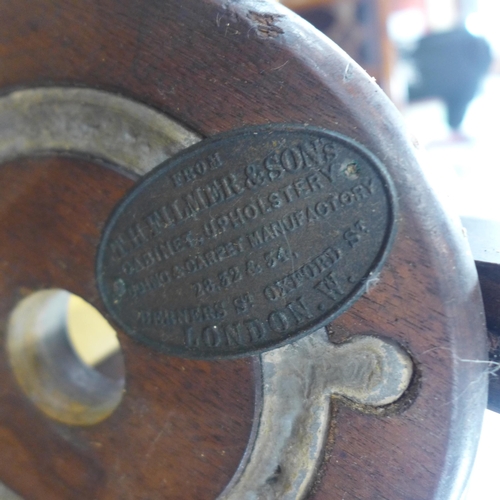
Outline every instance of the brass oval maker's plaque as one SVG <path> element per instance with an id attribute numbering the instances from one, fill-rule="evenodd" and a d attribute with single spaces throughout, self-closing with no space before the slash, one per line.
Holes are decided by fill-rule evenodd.
<path id="1" fill-rule="evenodd" d="M 173 355 L 197 358 L 215 358 L 255 353 L 291 341 L 326 324 L 352 304 L 362 294 L 368 280 L 378 271 L 387 252 L 394 228 L 395 212 L 393 187 L 384 168 L 374 156 L 354 141 L 329 131 L 303 126 L 272 125 L 243 129 L 203 141 L 162 164 L 135 186 L 113 213 L 103 234 L 97 260 L 97 280 L 105 305 L 126 333 L 154 348 Z"/>

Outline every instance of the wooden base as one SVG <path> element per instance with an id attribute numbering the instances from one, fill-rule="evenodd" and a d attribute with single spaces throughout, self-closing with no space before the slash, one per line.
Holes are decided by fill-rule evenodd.
<path id="1" fill-rule="evenodd" d="M 336 131 L 359 141 L 382 161 L 394 181 L 399 197 L 398 231 L 392 252 L 378 280 L 350 310 L 329 326 L 332 340 L 339 341 L 355 335 L 374 334 L 401 344 L 414 359 L 417 375 L 401 403 L 374 415 L 336 399 L 325 453 L 311 499 L 410 499 L 455 498 L 461 490 L 473 458 L 486 399 L 486 367 L 475 360 L 486 360 L 484 322 L 476 272 L 458 224 L 444 213 L 427 186 L 396 110 L 373 81 L 334 45 L 277 3 L 253 0 L 226 2 L 213 0 L 64 2 L 4 0 L 0 9 L 0 87 L 4 95 L 17 89 L 45 86 L 78 86 L 105 90 L 143 103 L 172 117 L 204 137 L 246 125 L 276 122 L 308 124 Z M 128 498 L 213 499 L 223 490 L 238 466 L 248 442 L 255 413 L 254 360 L 196 362 L 162 356 L 135 343 L 119 331 L 126 368 L 126 389 L 120 406 L 109 418 L 94 426 L 78 427 L 57 423 L 40 412 L 24 395 L 14 379 L 2 341 L 0 345 L 0 480 L 27 499 Z M 128 177 L 91 159 L 54 154 L 47 157 L 14 159 L 0 166 L 0 333 L 5 336 L 10 313 L 22 298 L 39 289 L 62 288 L 82 296 L 106 315 L 95 286 L 93 265 L 100 232 L 115 203 L 134 182 Z"/>

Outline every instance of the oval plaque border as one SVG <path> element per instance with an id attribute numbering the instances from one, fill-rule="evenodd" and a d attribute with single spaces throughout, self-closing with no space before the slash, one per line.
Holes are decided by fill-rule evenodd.
<path id="1" fill-rule="evenodd" d="M 366 291 L 368 279 L 375 279 L 382 269 L 391 251 L 397 231 L 399 208 L 396 189 L 394 183 L 385 166 L 378 157 L 362 144 L 347 136 L 328 129 L 303 124 L 268 124 L 243 127 L 215 135 L 194 144 L 164 161 L 138 180 L 138 182 L 117 205 L 108 218 L 97 249 L 96 260 L 96 280 L 101 299 L 112 318 L 123 331 L 135 340 L 157 351 L 171 356 L 203 360 L 230 359 L 256 355 L 286 345 L 320 329 L 348 310 Z M 341 301 L 336 309 L 316 317 L 315 325 L 296 329 L 293 335 L 288 335 L 280 341 L 271 341 L 260 345 L 256 348 L 245 348 L 237 352 L 223 353 L 213 351 L 209 353 L 172 346 L 164 342 L 154 340 L 139 333 L 136 328 L 127 326 L 114 311 L 111 299 L 105 291 L 103 273 L 104 266 L 103 257 L 105 247 L 115 223 L 134 198 L 164 174 L 165 170 L 172 170 L 180 162 L 184 162 L 196 156 L 200 148 L 213 147 L 219 143 L 244 136 L 252 136 L 268 132 L 290 132 L 294 133 L 309 132 L 323 136 L 345 144 L 367 159 L 376 169 L 382 180 L 390 209 L 387 227 L 382 244 L 365 277 L 359 280 L 350 293 Z"/>

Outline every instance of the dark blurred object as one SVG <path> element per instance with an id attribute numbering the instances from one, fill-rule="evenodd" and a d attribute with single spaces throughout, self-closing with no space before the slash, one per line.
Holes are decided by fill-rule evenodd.
<path id="1" fill-rule="evenodd" d="M 493 411 L 500 413 L 500 379 L 499 375 L 500 349 L 500 265 L 489 262 L 482 262 L 476 261 L 476 265 L 480 282 L 485 307 L 486 321 L 490 343 L 490 349 L 489 356 L 492 363 L 492 371 L 489 378 L 489 385 L 488 408 Z"/>
<path id="2" fill-rule="evenodd" d="M 489 381 L 488 409 L 500 413 L 500 372 L 497 367 L 496 363 L 500 363 L 500 221 L 480 219 L 467 217 L 462 217 L 461 221 L 467 232 L 472 254 L 476 264 L 485 310 L 485 317 L 490 344 L 489 358 L 492 363 Z"/>
<path id="3" fill-rule="evenodd" d="M 332 28 L 336 21 L 334 13 L 332 9 L 327 7 L 317 7 L 309 8 L 299 12 L 302 17 L 320 31 L 326 33 Z"/>
<path id="4" fill-rule="evenodd" d="M 447 118 L 450 128 L 455 131 L 459 129 L 469 104 L 475 96 L 482 81 L 492 61 L 491 50 L 485 39 L 472 35 L 463 26 L 450 31 L 430 34 L 422 38 L 412 55 L 419 77 L 419 81 L 409 87 L 409 102 L 431 97 L 441 98 L 445 103 L 447 108 Z"/>
<path id="5" fill-rule="evenodd" d="M 281 0 L 283 4 L 294 10 L 302 17 L 330 38 L 369 73 L 389 96 L 390 92 L 390 78 L 394 57 L 393 48 L 388 39 L 386 31 L 386 25 L 388 9 L 386 0 L 331 0 L 327 2 L 313 0 L 309 2 L 293 0 Z M 347 67 L 346 78 L 348 79 L 351 71 Z"/>

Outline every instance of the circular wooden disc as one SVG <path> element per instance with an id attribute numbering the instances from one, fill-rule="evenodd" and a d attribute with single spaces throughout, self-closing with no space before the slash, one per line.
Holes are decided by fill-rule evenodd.
<path id="1" fill-rule="evenodd" d="M 3 2 L 0 11 L 0 86 L 3 95 L 20 88 L 58 85 L 97 88 L 139 101 L 172 117 L 205 137 L 244 126 L 271 123 L 310 124 L 348 136 L 367 148 L 383 162 L 399 193 L 398 231 L 390 255 L 376 283 L 368 283 L 362 299 L 329 326 L 332 339 L 339 341 L 354 335 L 375 334 L 402 344 L 412 356 L 418 373 L 403 403 L 383 412 L 366 412 L 336 400 L 327 449 L 311 498 L 402 499 L 453 498 L 462 488 L 475 451 L 485 400 L 486 379 L 481 365 L 462 361 L 487 357 L 482 310 L 475 269 L 460 227 L 446 216 L 427 186 L 396 110 L 373 81 L 331 42 L 275 2 L 196 0 L 150 2 L 123 0 L 40 2 Z M 2 341 L 0 353 L 1 388 L 0 393 L 0 480 L 27 499 L 126 498 L 215 499 L 232 477 L 249 441 L 254 414 L 255 384 L 252 359 L 212 362 L 188 361 L 155 353 L 118 332 L 126 364 L 126 390 L 119 408 L 104 422 L 90 427 L 72 427 L 49 420 L 24 396 L 14 380 Z M 0 332 L 4 336 L 9 315 L 19 300 L 36 290 L 57 287 L 76 293 L 103 311 L 92 272 L 99 235 L 114 205 L 134 183 L 122 174 L 90 160 L 55 155 L 48 157 L 13 160 L 0 166 Z"/>

